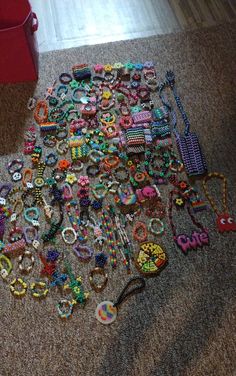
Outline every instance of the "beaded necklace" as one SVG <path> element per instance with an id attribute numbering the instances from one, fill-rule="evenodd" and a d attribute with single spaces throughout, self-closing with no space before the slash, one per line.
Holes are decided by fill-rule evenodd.
<path id="1" fill-rule="evenodd" d="M 203 154 L 201 148 L 198 138 L 196 134 L 190 131 L 190 123 L 187 116 L 177 92 L 175 85 L 175 74 L 171 71 L 166 72 L 166 81 L 159 86 L 159 95 L 162 101 L 164 106 L 171 110 L 172 117 L 173 129 L 176 139 L 177 146 L 178 148 L 186 170 L 186 172 L 189 176 L 193 176 L 200 175 L 204 174 L 207 170 L 206 162 Z M 182 117 L 185 127 L 184 134 L 180 134 L 177 129 L 177 119 L 175 111 L 171 107 L 167 101 L 162 93 L 163 89 L 167 87 L 170 88 L 172 92 L 178 109 Z"/>
<path id="2" fill-rule="evenodd" d="M 198 227 L 201 231 L 200 233 L 196 231 L 192 232 L 193 233 L 189 236 L 185 234 L 181 234 L 177 235 L 176 226 L 174 225 L 172 213 L 173 207 L 173 196 L 176 195 L 180 196 L 180 192 L 175 190 L 171 190 L 169 196 L 169 205 L 168 209 L 169 219 L 173 235 L 174 240 L 175 242 L 182 251 L 185 255 L 186 254 L 188 250 L 195 249 L 199 247 L 202 247 L 206 245 L 209 245 L 209 240 L 208 231 L 207 229 L 203 227 L 203 225 L 196 221 L 195 217 L 194 216 L 190 210 L 190 206 L 188 204 L 187 209 L 188 213 L 194 225 Z"/>
<path id="3" fill-rule="evenodd" d="M 233 219 L 229 214 L 228 211 L 229 213 L 227 202 L 227 182 L 226 177 L 222 174 L 215 172 L 211 173 L 210 173 L 204 178 L 203 183 L 203 188 L 206 196 L 211 206 L 217 217 L 216 222 L 217 228 L 220 233 L 232 231 L 236 231 L 236 223 Z M 210 179 L 214 179 L 214 178 L 222 180 L 223 187 L 222 191 L 222 195 L 223 213 L 219 212 L 214 200 L 213 199 L 210 194 L 207 187 L 207 183 Z"/>

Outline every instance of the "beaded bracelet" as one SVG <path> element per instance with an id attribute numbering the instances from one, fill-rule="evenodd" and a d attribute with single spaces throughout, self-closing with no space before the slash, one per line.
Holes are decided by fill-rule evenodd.
<path id="1" fill-rule="evenodd" d="M 64 140 L 59 141 L 56 146 L 56 151 L 57 149 L 58 154 L 62 155 L 67 153 L 69 146 L 67 139 L 62 139 Z"/>
<path id="2" fill-rule="evenodd" d="M 36 228 L 32 226 L 26 226 L 28 227 L 24 227 L 23 230 L 24 237 L 27 244 L 31 244 L 35 241 L 33 240 L 38 240 L 38 232 Z"/>
<path id="3" fill-rule="evenodd" d="M 24 162 L 20 159 L 14 159 L 14 160 L 8 163 L 7 168 L 10 175 L 12 175 L 17 172 L 20 172 L 22 169 L 24 165 Z"/>
<path id="4" fill-rule="evenodd" d="M 48 120 L 48 106 L 46 101 L 44 100 L 40 100 L 39 102 L 38 100 L 34 113 L 34 117 L 35 121 L 39 124 Z M 42 114 L 39 113 L 43 112 L 42 113 Z"/>
<path id="5" fill-rule="evenodd" d="M 157 235 L 162 235 L 164 232 L 164 225 L 162 221 L 158 218 L 152 218 L 149 223 L 148 228 L 148 229 L 152 234 Z M 158 226 L 159 228 L 159 230 L 153 228 L 154 224 Z"/>
<path id="6" fill-rule="evenodd" d="M 86 174 L 90 177 L 94 177 L 99 175 L 100 173 L 100 169 L 98 165 L 91 165 L 87 167 L 86 170 Z"/>
<path id="7" fill-rule="evenodd" d="M 78 258 L 82 261 L 89 261 L 92 257 L 94 253 L 94 250 L 91 248 L 87 246 L 81 245 L 78 242 L 73 248 L 74 251 Z"/>
<path id="8" fill-rule="evenodd" d="M 26 251 L 21 255 L 19 256 L 18 261 L 19 269 L 21 273 L 26 273 L 28 274 L 32 269 L 34 265 L 35 260 L 31 252 L 30 251 Z M 23 263 L 24 258 L 28 258 L 30 261 L 30 265 L 24 266 Z"/>
<path id="9" fill-rule="evenodd" d="M 27 184 L 32 182 L 33 170 L 29 168 L 25 168 L 27 169 L 24 169 L 22 177 L 22 183 L 23 187 L 28 187 L 28 188 L 32 186 Z M 33 186 L 32 187 L 33 189 Z"/>
<path id="10" fill-rule="evenodd" d="M 58 86 L 56 90 L 56 94 L 59 98 L 60 96 L 62 100 L 63 100 L 68 92 L 68 87 L 66 85 L 62 84 Z"/>
<path id="11" fill-rule="evenodd" d="M 134 239 L 139 242 L 145 242 L 147 239 L 147 229 L 146 224 L 140 221 L 136 223 L 133 229 L 133 233 L 132 231 L 133 237 Z"/>
<path id="12" fill-rule="evenodd" d="M 112 169 L 118 166 L 120 162 L 120 158 L 118 156 L 112 155 L 110 156 L 106 156 L 108 157 L 104 158 L 103 162 L 106 168 L 111 169 Z"/>
<path id="13" fill-rule="evenodd" d="M 76 160 L 78 161 L 73 162 L 71 166 L 69 167 L 69 171 L 76 173 L 81 172 L 83 169 L 84 165 L 80 160 Z"/>
<path id="14" fill-rule="evenodd" d="M 33 221 L 37 221 L 39 217 L 39 209 L 36 207 L 32 207 L 24 209 L 24 217 L 26 221 L 33 224 L 35 222 Z"/>
<path id="15" fill-rule="evenodd" d="M 116 168 L 113 172 L 113 174 L 118 182 L 122 182 L 122 183 L 128 180 L 129 178 L 129 174 L 127 170 L 124 166 L 120 166 Z"/>
<path id="16" fill-rule="evenodd" d="M 91 150 L 89 153 L 89 158 L 92 162 L 96 164 L 99 163 L 104 156 L 104 153 L 99 150 Z"/>
<path id="17" fill-rule="evenodd" d="M 91 286 L 94 291 L 98 293 L 99 292 L 103 291 L 107 284 L 108 280 L 108 275 L 105 271 L 104 268 L 96 267 L 90 271 L 89 276 L 89 281 Z M 99 275 L 103 276 L 104 279 L 102 283 L 99 284 L 94 281 L 94 277 L 95 275 Z"/>
<path id="18" fill-rule="evenodd" d="M 18 216 L 22 213 L 24 208 L 24 204 L 21 198 L 17 198 L 14 204 L 12 210 L 13 208 L 13 213 L 17 214 L 15 215 Z"/>
<path id="19" fill-rule="evenodd" d="M 47 147 L 54 148 L 57 142 L 57 141 L 55 137 L 56 136 L 51 135 L 47 134 L 49 135 L 44 136 L 43 140 L 43 144 Z"/>
<path id="20" fill-rule="evenodd" d="M 22 239 L 23 235 L 23 229 L 20 227 L 15 227 L 13 228 L 12 228 L 8 236 L 8 240 L 11 244 L 12 243 L 16 242 Z"/>
<path id="21" fill-rule="evenodd" d="M 8 277 L 12 270 L 12 264 L 9 258 L 4 255 L 0 255 L 0 273 L 1 277 L 5 280 Z"/>
<path id="22" fill-rule="evenodd" d="M 46 166 L 50 167 L 54 167 L 56 164 L 58 160 L 58 158 L 55 153 L 50 153 L 48 154 L 47 154 L 45 158 L 45 162 Z"/>
<path id="23" fill-rule="evenodd" d="M 63 229 L 61 234 L 63 239 L 65 243 L 71 245 L 75 243 L 77 239 L 77 234 L 73 227 L 67 227 Z M 67 238 L 68 236 L 69 233 L 72 236 L 69 239 Z"/>
<path id="24" fill-rule="evenodd" d="M 65 85 L 69 84 L 72 80 L 72 76 L 70 74 L 66 73 L 62 73 L 61 75 L 60 73 L 59 79 L 61 83 Z"/>
<path id="25" fill-rule="evenodd" d="M 107 188 L 104 184 L 98 183 L 100 184 L 96 184 L 92 189 L 92 192 L 94 196 L 97 200 L 101 200 L 105 198 L 106 194 L 108 193 L 108 189 Z M 101 191 L 103 192 L 99 194 L 98 192 L 102 192 Z"/>
<path id="26" fill-rule="evenodd" d="M 19 186 L 20 187 L 15 187 L 12 189 L 11 190 L 8 195 L 8 201 L 13 205 L 16 199 L 15 197 L 14 199 L 14 195 L 18 193 L 21 194 L 23 193 L 23 188 Z"/>

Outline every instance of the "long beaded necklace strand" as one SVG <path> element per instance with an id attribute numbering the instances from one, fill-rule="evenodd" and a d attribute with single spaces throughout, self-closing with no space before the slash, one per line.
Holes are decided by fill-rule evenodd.
<path id="1" fill-rule="evenodd" d="M 201 175 L 207 172 L 207 168 L 205 158 L 202 152 L 199 140 L 196 134 L 190 131 L 190 124 L 186 112 L 185 112 L 179 96 L 178 97 L 177 91 L 175 85 L 175 74 L 171 71 L 167 71 L 166 76 L 166 81 L 160 85 L 159 90 L 159 95 L 164 105 L 168 107 L 171 111 L 172 119 L 173 129 L 176 139 L 177 146 L 185 167 L 186 173 L 190 176 L 194 176 Z M 175 112 L 171 107 L 162 93 L 163 89 L 169 86 L 172 92 L 178 109 L 182 117 L 185 127 L 184 134 L 180 134 L 177 130 L 177 118 Z"/>
<path id="2" fill-rule="evenodd" d="M 173 207 L 173 195 L 177 195 L 179 198 L 180 192 L 176 190 L 172 190 L 169 194 L 169 206 L 168 208 L 169 220 L 171 227 L 173 235 L 174 240 L 175 242 L 182 251 L 185 255 L 186 254 L 188 250 L 195 249 L 199 247 L 202 247 L 209 244 L 209 238 L 207 229 L 204 228 L 203 225 L 196 221 L 196 220 L 193 214 L 191 212 L 190 207 L 188 204 L 187 209 L 188 213 L 194 225 L 201 229 L 200 233 L 196 231 L 192 232 L 193 233 L 189 236 L 185 234 L 181 234 L 177 235 L 176 226 L 174 225 L 172 213 Z"/>
<path id="3" fill-rule="evenodd" d="M 236 224 L 232 217 L 229 214 L 229 212 L 227 202 L 227 181 L 226 177 L 222 174 L 215 172 L 211 173 L 209 173 L 204 179 L 202 185 L 203 183 L 203 189 L 208 200 L 211 206 L 217 217 L 216 222 L 217 228 L 219 233 L 234 231 L 236 231 Z M 214 178 L 222 180 L 223 187 L 222 188 L 222 196 L 223 212 L 219 212 L 219 211 L 207 187 L 207 183 L 210 179 L 214 179 Z"/>
<path id="4" fill-rule="evenodd" d="M 110 262 L 113 269 L 114 268 L 117 266 L 116 244 L 116 243 L 113 236 L 113 225 L 107 212 L 108 211 L 103 210 L 101 214 L 102 225 L 106 232 L 106 236 L 108 241 L 108 246 L 110 258 Z"/>
<path id="5" fill-rule="evenodd" d="M 82 225 L 81 227 L 82 223 L 80 216 L 78 205 L 76 201 L 77 200 L 71 200 L 70 202 L 66 203 L 65 207 L 70 223 L 72 227 L 76 232 L 78 237 L 79 242 L 83 242 L 87 241 L 88 237 L 88 233 L 87 229 L 83 226 Z M 82 234 L 82 235 L 79 236 L 78 233 L 80 229 Z M 74 216 L 72 213 L 72 207 L 74 210 Z"/>

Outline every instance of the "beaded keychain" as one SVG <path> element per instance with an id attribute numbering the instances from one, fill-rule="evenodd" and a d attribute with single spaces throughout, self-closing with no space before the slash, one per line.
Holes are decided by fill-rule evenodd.
<path id="1" fill-rule="evenodd" d="M 113 323 L 116 319 L 117 318 L 118 308 L 124 300 L 133 294 L 136 293 L 142 292 L 145 287 L 145 280 L 141 277 L 133 277 L 135 278 L 131 278 L 125 286 L 115 303 L 114 303 L 110 301 L 104 301 L 99 304 L 98 305 L 95 312 L 95 316 L 97 320 L 101 323 L 106 325 L 109 324 Z M 130 288 L 133 284 L 135 286 L 134 287 L 130 289 Z"/>
<path id="2" fill-rule="evenodd" d="M 215 172 L 211 173 L 210 173 L 204 178 L 203 183 L 203 188 L 206 196 L 211 206 L 217 217 L 216 222 L 218 232 L 223 233 L 225 232 L 236 231 L 236 223 L 233 218 L 229 214 L 229 212 L 227 204 L 227 181 L 226 177 L 222 174 Z M 223 213 L 219 212 L 217 207 L 207 188 L 207 183 L 210 179 L 214 179 L 214 178 L 222 180 L 223 186 L 222 195 Z"/>
<path id="3" fill-rule="evenodd" d="M 191 206 L 187 205 L 187 210 L 190 217 L 194 225 L 198 227 L 201 231 L 200 233 L 196 231 L 192 232 L 193 233 L 189 236 L 185 234 L 181 234 L 177 235 L 176 228 L 173 222 L 172 212 L 173 208 L 173 198 L 174 194 L 178 195 L 179 197 L 180 193 L 180 192 L 175 190 L 171 190 L 169 194 L 169 205 L 168 209 L 169 219 L 173 235 L 174 240 L 175 242 L 182 251 L 185 255 L 186 254 L 188 250 L 197 249 L 195 248 L 206 246 L 204 245 L 209 245 L 209 240 L 208 231 L 207 229 L 203 227 L 203 225 L 196 221 L 194 216 L 191 212 L 190 207 Z"/>

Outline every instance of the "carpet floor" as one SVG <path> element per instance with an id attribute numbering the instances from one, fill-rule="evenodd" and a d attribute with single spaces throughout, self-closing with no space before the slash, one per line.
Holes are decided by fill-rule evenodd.
<path id="1" fill-rule="evenodd" d="M 169 264 L 158 277 L 147 280 L 145 291 L 127 300 L 120 308 L 118 319 L 110 326 L 102 326 L 93 316 L 98 303 L 104 300 L 114 301 L 129 278 L 122 266 L 110 273 L 109 284 L 101 294 L 92 294 L 85 308 L 77 310 L 69 321 L 61 321 L 54 310 L 59 294 L 52 294 L 40 302 L 35 301 L 27 294 L 25 298 L 20 300 L 13 297 L 5 283 L 0 280 L 0 330 L 1 336 L 0 351 L 1 357 L 0 376 L 57 376 L 92 376 L 125 376 L 232 376 L 236 375 L 235 336 L 236 325 L 235 316 L 235 234 L 220 235 L 215 229 L 215 214 L 210 210 L 197 216 L 210 230 L 210 246 L 203 250 L 194 251 L 185 256 L 174 246 L 169 229 L 162 241 L 169 255 Z M 45 90 L 61 72 L 70 71 L 72 64 L 87 62 L 91 65 L 98 62 L 107 63 L 119 61 L 137 61 L 153 60 L 159 75 L 163 78 L 166 70 L 171 69 L 175 72 L 179 93 L 193 128 L 197 132 L 206 155 L 209 170 L 223 172 L 227 177 L 229 206 L 235 214 L 236 202 L 236 170 L 235 166 L 236 146 L 236 23 L 219 27 L 182 33 L 45 53 L 40 56 L 40 77 L 37 84 L 8 85 L 0 87 L 1 106 L 0 111 L 1 153 L 0 172 L 1 182 L 10 180 L 5 168 L 7 161 L 21 155 L 24 131 L 33 121 L 32 113 L 25 107 L 30 96 L 42 97 Z M 87 286 L 88 265 L 80 268 Z M 217 195 L 217 187 L 213 185 L 212 190 Z M 201 182 L 196 182 L 197 187 L 201 190 Z"/>

